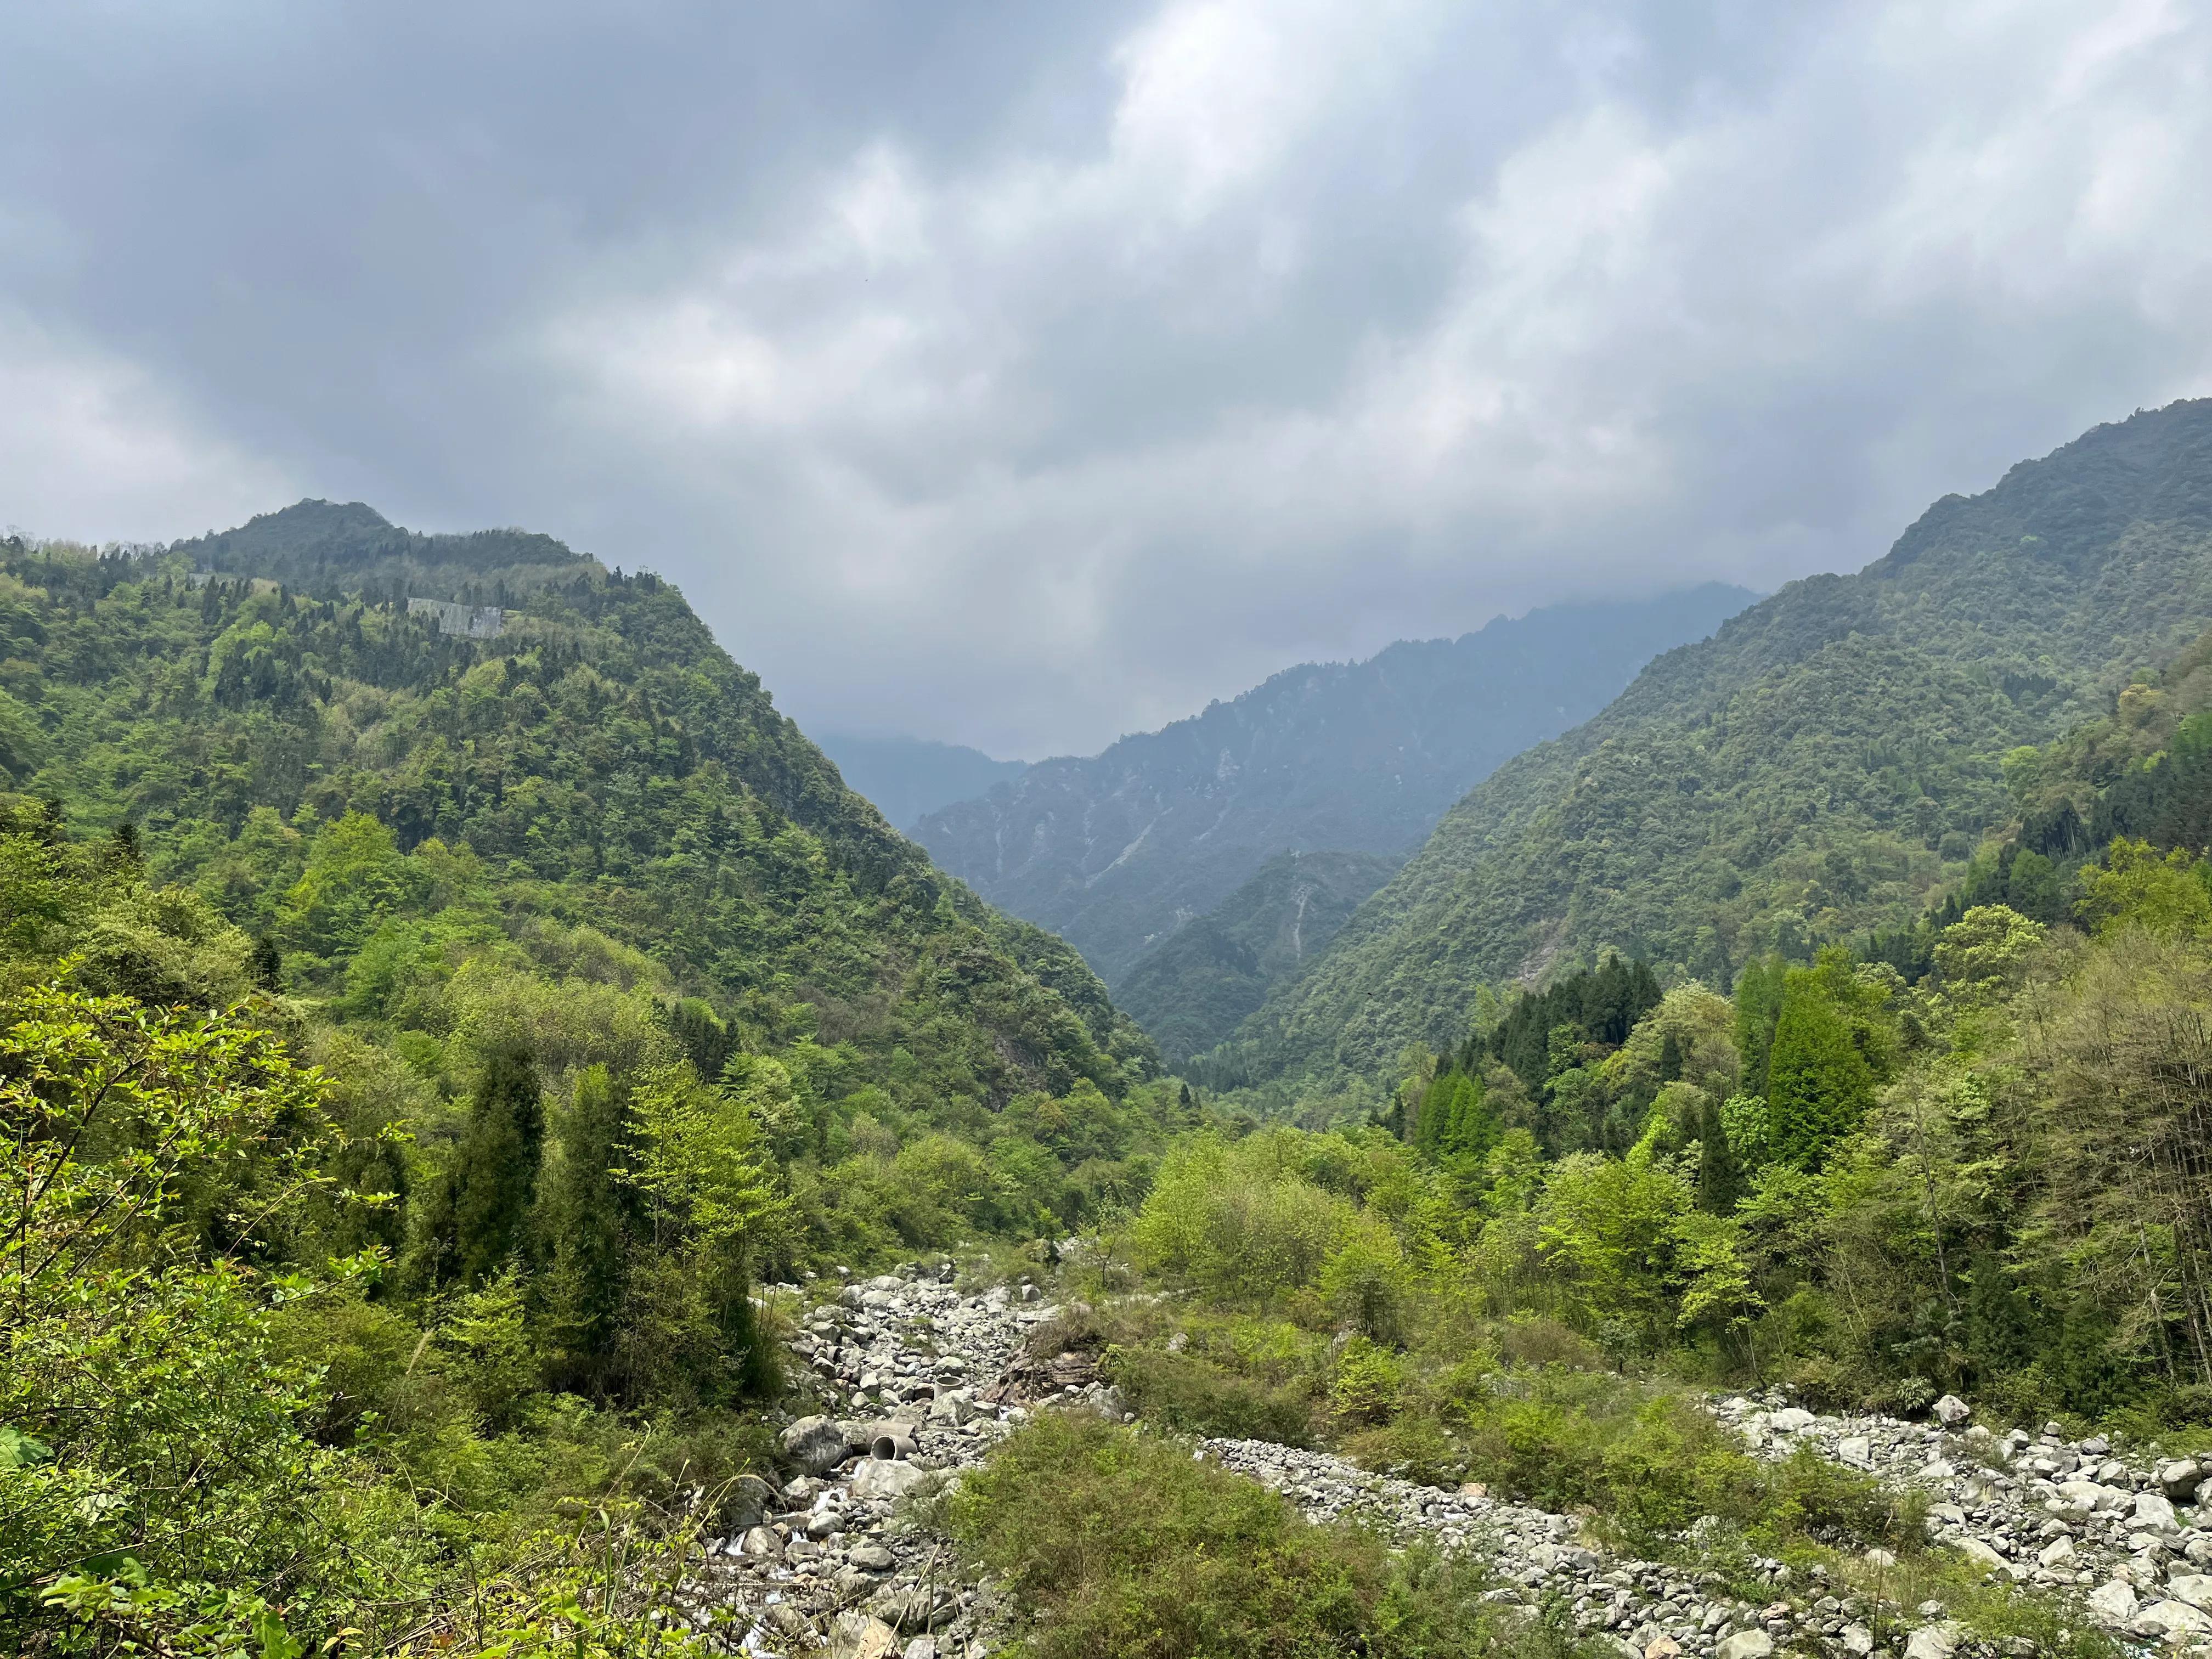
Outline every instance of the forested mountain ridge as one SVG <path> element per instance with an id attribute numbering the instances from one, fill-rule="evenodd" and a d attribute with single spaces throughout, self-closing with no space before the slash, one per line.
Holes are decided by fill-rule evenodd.
<path id="1" fill-rule="evenodd" d="M 1330 1084 L 1380 1075 L 1410 1040 L 1456 1040 L 1483 983 L 1540 977 L 1616 946 L 1675 975 L 1729 984 L 1737 966 L 1770 947 L 1802 957 L 1817 943 L 1911 918 L 2009 809 L 2000 761 L 2014 746 L 2045 742 L 2097 711 L 2134 669 L 2169 657 L 2212 619 L 2212 402 L 2197 400 L 2099 428 L 2039 460 L 2021 463 L 1985 495 L 1939 501 L 1881 558 L 1855 575 L 1804 579 L 1729 621 L 1711 640 L 1662 655 L 1599 717 L 1503 766 L 1453 808 L 1418 855 L 1346 925 L 1328 952 L 1212 1057 L 1210 1076 Z"/>
<path id="2" fill-rule="evenodd" d="M 914 831 L 938 863 L 997 905 L 1067 938 L 1111 986 L 1178 926 L 1213 908 L 1279 852 L 1330 850 L 1401 855 L 1418 845 L 1449 805 L 1501 761 L 1593 712 L 1656 652 L 1703 635 L 1753 597 L 1745 590 L 1710 584 L 1644 601 L 1565 605 L 1494 622 L 1460 639 L 1398 643 L 1360 664 L 1305 664 L 1159 732 L 1126 737 L 1095 757 L 1048 759 L 985 796 L 928 816 Z"/>
<path id="3" fill-rule="evenodd" d="M 351 812 L 386 825 L 403 860 L 432 842 L 465 853 L 500 892 L 509 928 L 591 927 L 665 964 L 672 989 L 703 996 L 757 1042 L 854 1040 L 878 1070 L 915 1029 L 967 1031 L 945 1091 L 978 1104 L 1086 1077 L 1110 1091 L 1148 1064 L 1149 1048 L 1071 950 L 1036 928 L 994 914 L 893 830 L 719 646 L 675 589 L 649 574 L 613 574 L 544 537 L 413 538 L 363 508 L 307 502 L 232 533 L 154 554 L 87 558 L 11 543 L 5 550 L 7 660 L 0 665 L 0 759 L 22 792 L 58 799 L 71 821 L 97 830 L 133 823 L 155 877 L 198 886 L 247 929 L 280 939 L 305 984 L 338 970 L 362 939 L 283 932 L 283 908 L 323 834 Z M 470 598 L 489 575 L 518 609 L 498 640 L 454 638 L 383 599 L 341 598 L 359 570 L 369 583 L 422 585 Z M 187 580 L 192 564 L 231 568 L 252 558 L 284 579 Z"/>
<path id="4" fill-rule="evenodd" d="M 893 831 L 718 645 L 674 588 L 516 531 L 427 538 L 358 507 L 311 502 L 198 543 L 127 550 L 0 540 L 0 1649 L 298 1654 L 304 1640 L 362 1652 L 479 1651 L 665 1651 L 652 1591 L 608 1593 L 649 1557 L 681 1571 L 700 1530 L 761 1499 L 771 1436 L 749 1414 L 780 1390 L 776 1317 L 761 1283 L 958 1243 L 1055 1237 L 1142 1181 L 1192 1104 L 1069 946 L 991 909 Z"/>
<path id="5" fill-rule="evenodd" d="M 1280 853 L 1214 909 L 1175 931 L 1130 968 L 1116 994 L 1116 1003 L 1155 1039 L 1170 1066 L 1212 1047 L 1263 1002 L 1270 988 L 1296 974 L 1326 946 L 1358 905 L 1393 874 L 1398 861 L 1380 854 L 1324 851 Z"/>

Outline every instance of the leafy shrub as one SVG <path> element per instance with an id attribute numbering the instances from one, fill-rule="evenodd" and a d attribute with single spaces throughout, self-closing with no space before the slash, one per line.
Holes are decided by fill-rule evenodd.
<path id="1" fill-rule="evenodd" d="M 1386 1419 L 1396 1408 L 1407 1385 L 1403 1364 L 1390 1352 L 1363 1337 L 1355 1337 L 1343 1348 L 1331 1393 L 1332 1403 L 1340 1415 L 1351 1421 L 1373 1423 Z"/>
<path id="2" fill-rule="evenodd" d="M 1263 1439 L 1299 1447 L 1310 1443 L 1311 1430 L 1309 1399 L 1302 1390 L 1243 1376 L 1200 1356 L 1147 1347 L 1115 1348 L 1107 1352 L 1106 1372 L 1146 1421 L 1164 1429 L 1206 1437 Z"/>
<path id="3" fill-rule="evenodd" d="M 1001 1444 L 949 1501 L 945 1519 L 975 1568 L 1004 1577 L 1010 1602 L 1027 1621 L 1012 1651 L 1029 1659 L 1314 1659 L 1356 1651 L 1376 1659 L 1443 1659 L 1443 1656 L 1541 1653 L 1544 1632 L 1492 1621 L 1479 1600 L 1482 1581 L 1468 1568 L 1425 1554 L 1395 1559 L 1381 1540 L 1346 1529 L 1312 1526 L 1264 1486 L 1194 1461 L 1182 1446 L 1073 1414 L 1048 1413 Z"/>

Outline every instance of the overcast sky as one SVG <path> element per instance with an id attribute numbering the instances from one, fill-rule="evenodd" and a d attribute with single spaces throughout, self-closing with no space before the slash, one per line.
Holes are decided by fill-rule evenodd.
<path id="1" fill-rule="evenodd" d="M 691 4 L 73 3 L 0 21 L 0 522 L 81 539 L 162 538 L 228 525 L 304 495 L 365 501 L 416 528 L 521 524 L 680 581 L 726 644 L 809 726 L 911 731 L 1024 757 L 1092 750 L 1310 658 L 1367 654 L 1394 638 L 1454 634 L 1536 603 L 1719 576 L 1758 586 L 1867 562 L 1937 494 L 1975 489 L 2094 423 L 2212 386 L 2212 3 L 1632 4 L 1333 0 Z"/>

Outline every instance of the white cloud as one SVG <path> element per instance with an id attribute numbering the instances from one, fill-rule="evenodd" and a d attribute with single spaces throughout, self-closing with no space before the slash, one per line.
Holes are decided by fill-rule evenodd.
<path id="1" fill-rule="evenodd" d="M 2197 8 L 2138 0 L 2091 9 L 2041 0 L 1657 12 L 1607 0 L 1540 9 L 1418 0 L 1167 0 L 1123 17 L 1042 10 L 963 36 L 957 7 L 930 15 L 951 44 L 933 57 L 918 13 L 895 8 L 836 49 L 706 23 L 688 50 L 550 15 L 526 37 L 448 40 L 441 85 L 465 85 L 494 47 L 507 56 L 459 128 L 436 100 L 356 114 L 404 179 L 343 148 L 281 156 L 286 216 L 264 247 L 192 249 L 198 221 L 174 221 L 143 285 L 113 282 L 142 228 L 79 222 L 87 191 L 0 202 L 0 222 L 49 223 L 71 274 L 0 264 L 0 293 L 71 341 L 73 435 L 32 440 L 28 457 L 138 452 L 132 511 L 196 530 L 217 497 L 264 507 L 279 476 L 446 524 L 525 520 L 683 580 L 734 650 L 807 720 L 962 738 L 1019 753 L 1086 747 L 1230 694 L 1292 660 L 1475 626 L 1501 607 L 1717 574 L 1763 584 L 1869 559 L 1935 494 L 1976 487 L 2095 421 L 2212 386 L 2211 234 L 2200 200 L 2212 159 L 2212 43 Z M 185 154 L 224 190 L 201 220 L 254 204 L 257 176 L 230 174 L 228 129 Z M 61 490 L 53 509 L 102 534 L 124 499 Z M 0 456 L 0 489 L 33 495 L 69 464 Z M 231 122 L 262 105 L 217 64 L 197 80 Z M 313 96 L 313 53 L 270 50 L 287 96 Z M 581 85 L 621 118 L 559 124 L 549 112 Z M 331 205 L 319 221 L 291 187 L 310 176 Z"/>
<path id="2" fill-rule="evenodd" d="M 204 434 L 201 426 L 131 362 L 81 345 L 66 344 L 20 314 L 0 308 L 0 456 L 6 491 L 0 497 L 0 516 L 13 528 L 65 539 L 81 532 L 100 540 L 153 541 L 233 524 L 294 492 L 282 471 Z"/>

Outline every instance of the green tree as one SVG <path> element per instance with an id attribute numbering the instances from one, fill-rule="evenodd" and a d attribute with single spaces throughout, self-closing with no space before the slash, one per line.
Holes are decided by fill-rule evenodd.
<path id="1" fill-rule="evenodd" d="M 1732 1211 L 1741 1190 L 1741 1175 L 1729 1139 L 1722 1105 L 1709 1101 L 1699 1119 L 1698 1207 L 1709 1212 L 1725 1215 Z"/>
<path id="2" fill-rule="evenodd" d="M 540 1200 L 537 1233 L 550 1260 L 537 1294 L 542 1314 L 542 1338 L 572 1386 L 591 1386 L 601 1379 L 611 1349 L 625 1290 L 625 1215 L 630 1206 L 626 1182 L 627 1105 L 604 1065 L 594 1065 L 579 1075 L 568 1108 L 560 1119 L 556 1138 L 558 1152 Z"/>
<path id="3" fill-rule="evenodd" d="M 2212 868 L 2179 848 L 2161 855 L 2148 843 L 2120 838 L 2111 843 L 2105 869 L 2083 871 L 2081 917 L 2101 938 L 2108 938 L 2128 927 L 2137 926 L 2161 939 L 2201 939 L 2212 933 L 2212 893 L 2208 892 L 2207 878 Z"/>
<path id="4" fill-rule="evenodd" d="M 1775 1157 L 1801 1170 L 1817 1170 L 1832 1145 L 1855 1128 L 1873 1098 L 1874 1073 L 1853 1041 L 1850 1028 L 1834 1004 L 1821 969 L 1790 969 L 1778 1020 L 1768 1067 L 1769 1123 Z"/>
<path id="5" fill-rule="evenodd" d="M 1747 964 L 1738 979 L 1734 1000 L 1737 1046 L 1742 1060 L 1741 1088 L 1746 1094 L 1765 1094 L 1770 1059 L 1784 995 L 1788 969 L 1780 957 L 1771 955 Z"/>
<path id="6" fill-rule="evenodd" d="M 526 1227 L 532 1208 L 542 1156 L 543 1109 L 533 1058 L 526 1049 L 502 1045 L 488 1056 L 471 1102 L 468 1127 L 448 1176 L 447 1215 L 438 1217 L 450 1230 L 443 1242 L 439 1276 L 476 1286 L 500 1271 L 526 1243 Z"/>
<path id="7" fill-rule="evenodd" d="M 428 884 L 423 872 L 399 853 L 393 830 L 367 813 L 351 811 L 323 828 L 310 848 L 303 876 L 286 896 L 283 918 L 295 937 L 306 949 L 325 955 L 358 945 L 386 915 L 420 900 Z"/>

